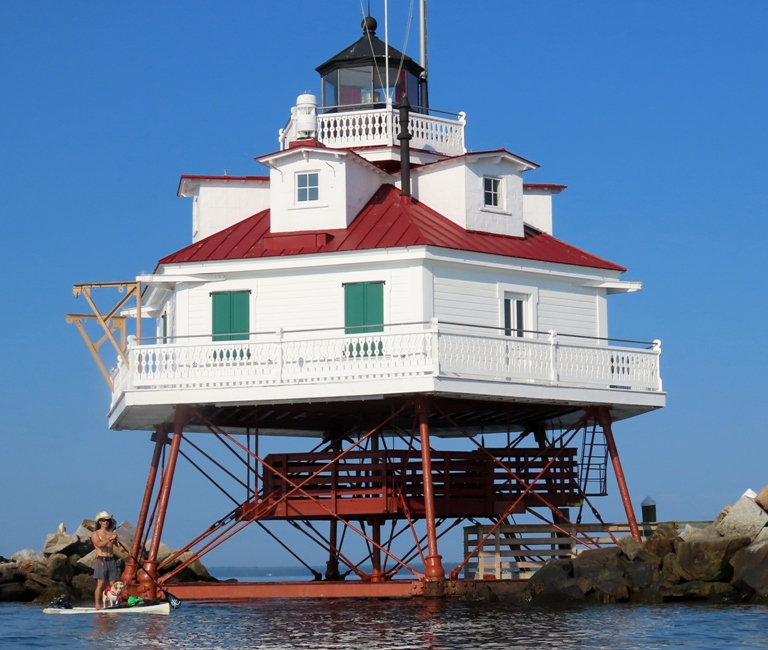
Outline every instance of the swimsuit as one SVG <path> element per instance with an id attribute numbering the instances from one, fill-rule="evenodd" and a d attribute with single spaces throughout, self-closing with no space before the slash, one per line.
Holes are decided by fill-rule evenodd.
<path id="1" fill-rule="evenodd" d="M 102 557 L 104 556 L 97 556 L 94 567 L 94 572 L 93 577 L 98 580 L 103 580 L 114 581 L 120 579 L 120 571 L 117 562 L 117 558 L 114 556 Z"/>

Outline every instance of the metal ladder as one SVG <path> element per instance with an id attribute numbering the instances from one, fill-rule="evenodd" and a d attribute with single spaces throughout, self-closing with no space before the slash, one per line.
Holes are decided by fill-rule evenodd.
<path id="1" fill-rule="evenodd" d="M 597 496 L 605 496 L 607 492 L 607 477 L 608 449 L 604 433 L 594 425 L 591 430 L 585 426 L 581 449 L 581 461 L 579 467 L 579 485 L 582 492 L 586 497 Z"/>

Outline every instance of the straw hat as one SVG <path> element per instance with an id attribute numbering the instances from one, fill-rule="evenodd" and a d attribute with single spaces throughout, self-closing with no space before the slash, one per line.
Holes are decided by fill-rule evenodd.
<path id="1" fill-rule="evenodd" d="M 97 525 L 102 520 L 107 520 L 111 521 L 113 527 L 116 525 L 116 521 L 112 515 L 106 511 L 100 511 L 96 516 L 94 520 Z"/>

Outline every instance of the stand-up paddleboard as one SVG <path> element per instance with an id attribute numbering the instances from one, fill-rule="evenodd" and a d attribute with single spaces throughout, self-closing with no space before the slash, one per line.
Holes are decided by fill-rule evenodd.
<path id="1" fill-rule="evenodd" d="M 166 615 L 170 614 L 171 607 L 168 602 L 147 605 L 139 605 L 131 607 L 123 607 L 96 609 L 95 607 L 73 607 L 69 608 L 61 607 L 47 607 L 43 609 L 43 613 L 48 614 L 117 614 L 145 614 Z"/>

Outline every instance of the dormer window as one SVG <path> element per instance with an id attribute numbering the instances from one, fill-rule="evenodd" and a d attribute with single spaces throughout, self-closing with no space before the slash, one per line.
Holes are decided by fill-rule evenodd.
<path id="1" fill-rule="evenodd" d="M 297 174 L 296 191 L 296 199 L 297 203 L 315 202 L 319 200 L 319 174 L 315 172 Z"/>
<path id="2" fill-rule="evenodd" d="M 316 172 L 310 172 L 306 174 L 296 174 L 296 203 L 307 203 L 310 201 L 317 201 L 320 197 L 320 189 L 319 174 Z"/>
<path id="3" fill-rule="evenodd" d="M 502 189 L 502 179 L 496 177 L 484 176 L 484 206 L 497 209 L 503 209 L 501 189 Z"/>

